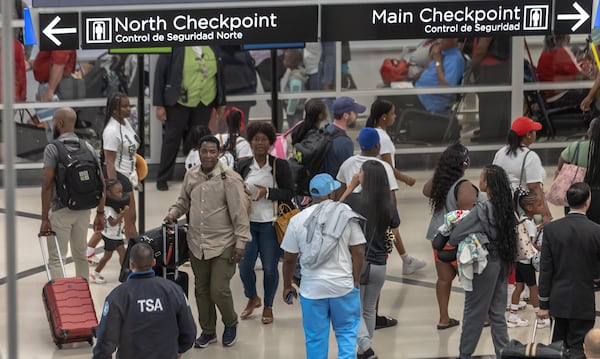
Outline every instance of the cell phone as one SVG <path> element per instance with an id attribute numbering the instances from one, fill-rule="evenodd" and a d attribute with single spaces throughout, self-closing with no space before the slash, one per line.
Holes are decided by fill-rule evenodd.
<path id="1" fill-rule="evenodd" d="M 288 304 L 293 304 L 293 300 L 295 296 L 295 295 L 294 291 L 290 291 L 287 295 L 285 299 L 285 302 Z"/>

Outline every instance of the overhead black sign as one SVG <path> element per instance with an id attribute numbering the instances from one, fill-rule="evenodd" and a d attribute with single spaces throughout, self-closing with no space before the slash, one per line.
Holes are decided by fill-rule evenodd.
<path id="1" fill-rule="evenodd" d="M 126 12 L 104 12 L 82 13 L 82 35 L 81 48 L 86 49 L 132 47 L 183 46 L 209 44 L 233 44 L 254 43 L 252 44 L 316 41 L 318 36 L 318 6 L 309 6 L 278 7 L 262 8 L 232 8 L 214 9 Z"/>
<path id="2" fill-rule="evenodd" d="M 78 7 L 85 6 L 96 6 L 119 5 L 133 5 L 156 4 L 166 4 L 171 3 L 175 4 L 188 3 L 206 3 L 227 2 L 256 1 L 254 0 L 33 0 L 31 5 L 35 8 L 40 7 L 69 7 L 74 6 Z"/>
<path id="3" fill-rule="evenodd" d="M 551 34 L 555 21 L 565 22 L 568 27 L 567 32 L 562 25 L 559 29 L 565 33 L 591 33 L 591 24 L 589 17 L 592 7 L 592 0 L 556 1 L 562 5 L 556 9 L 567 13 L 553 12 L 552 0 L 528 1 L 507 0 L 497 1 L 395 3 L 332 5 L 321 5 L 322 41 L 405 39 L 464 36 L 490 36 L 494 34 L 504 34 L 512 36 Z M 568 15 L 569 21 L 562 15 Z M 586 16 L 584 21 L 579 20 Z"/>
<path id="4" fill-rule="evenodd" d="M 39 14 L 40 50 L 54 50 L 77 49 L 79 48 L 78 28 L 79 23 L 78 18 L 78 13 L 57 13 L 53 14 Z"/>

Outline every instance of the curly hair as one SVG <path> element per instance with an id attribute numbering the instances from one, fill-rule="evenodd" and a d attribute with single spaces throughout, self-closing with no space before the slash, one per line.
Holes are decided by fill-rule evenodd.
<path id="1" fill-rule="evenodd" d="M 374 101 L 371 107 L 370 114 L 366 122 L 365 127 L 369 127 L 376 128 L 378 122 L 381 117 L 389 112 L 394 108 L 394 104 L 390 101 L 377 99 L 379 100 Z"/>
<path id="2" fill-rule="evenodd" d="M 274 145 L 276 138 L 276 131 L 274 127 L 270 122 L 266 121 L 259 121 L 255 122 L 251 122 L 246 131 L 247 137 L 248 142 L 252 142 L 252 140 L 258 133 L 262 133 L 268 138 L 270 145 Z"/>
<path id="3" fill-rule="evenodd" d="M 447 147 L 445 151 L 442 154 L 436 167 L 432 181 L 432 194 L 429 201 L 430 206 L 434 212 L 436 212 L 444 208 L 449 189 L 459 178 L 463 176 L 463 172 L 465 164 L 469 157 L 469 151 L 465 146 L 459 143 L 457 143 Z"/>
<path id="4" fill-rule="evenodd" d="M 515 211 L 512 199 L 512 191 L 508 176 L 504 169 L 496 165 L 487 165 L 484 169 L 484 174 L 487 184 L 487 192 L 489 200 L 492 205 L 495 222 L 495 227 L 497 232 L 497 236 L 494 241 L 499 257 L 504 261 L 512 263 L 515 260 L 517 235 L 516 230 L 517 221 L 514 213 Z"/>

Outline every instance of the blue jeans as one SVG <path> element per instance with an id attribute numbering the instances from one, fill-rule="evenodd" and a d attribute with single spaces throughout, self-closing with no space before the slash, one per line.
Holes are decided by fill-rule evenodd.
<path id="1" fill-rule="evenodd" d="M 307 359 L 328 359 L 328 353 L 330 321 L 335 333 L 338 346 L 338 359 L 356 359 L 356 354 L 357 338 L 359 325 L 361 316 L 360 299 L 360 290 L 354 287 L 349 293 L 341 297 L 311 300 L 300 295 L 300 300 L 302 311 L 302 318 L 305 336 L 306 355 Z"/>
<path id="2" fill-rule="evenodd" d="M 246 244 L 244 259 L 239 264 L 240 276 L 243 284 L 245 296 L 250 299 L 257 296 L 256 283 L 256 274 L 254 268 L 258 255 L 260 255 L 263 268 L 264 302 L 264 307 L 272 307 L 279 281 L 278 265 L 280 254 L 280 249 L 275 230 L 271 222 L 260 223 L 256 222 L 250 222 L 250 228 L 252 240 Z"/>

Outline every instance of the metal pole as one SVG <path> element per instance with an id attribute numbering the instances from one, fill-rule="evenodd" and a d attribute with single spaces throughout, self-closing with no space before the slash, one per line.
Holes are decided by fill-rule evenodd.
<path id="1" fill-rule="evenodd" d="M 13 121 L 14 83 L 14 58 L 12 17 L 14 1 L 2 1 L 2 32 L 1 50 L 2 70 L 2 100 L 4 107 L 2 114 L 2 120 L 4 143 L 4 184 L 6 216 L 5 228 L 7 275 L 7 314 L 8 324 L 7 328 L 8 358 L 18 358 L 17 292 L 16 279 L 16 260 L 17 256 L 16 249 L 17 237 L 16 232 L 15 199 L 16 177 L 14 160 L 15 154 L 15 126 Z"/>
<path id="2" fill-rule="evenodd" d="M 279 112 L 278 103 L 278 87 L 277 66 L 277 49 L 271 49 L 271 73 L 272 77 L 271 86 L 271 108 L 272 122 L 275 128 L 279 131 L 281 130 L 279 123 L 278 116 Z"/>
<path id="3" fill-rule="evenodd" d="M 138 135 L 140 139 L 140 146 L 137 152 L 143 157 L 145 157 L 145 98 L 144 59 L 144 55 L 140 54 L 137 59 L 138 83 L 138 100 L 137 104 L 138 114 Z M 138 217 L 139 233 L 145 233 L 145 191 L 143 190 L 138 193 Z M 144 187 L 144 181 L 140 181 L 143 189 Z"/>

